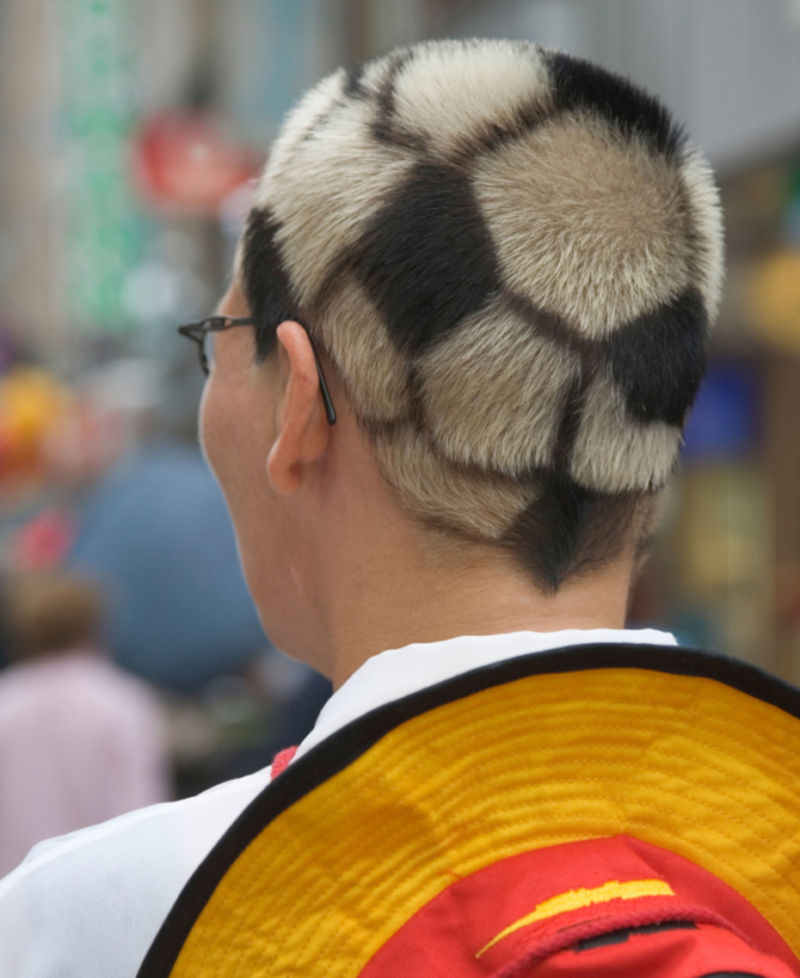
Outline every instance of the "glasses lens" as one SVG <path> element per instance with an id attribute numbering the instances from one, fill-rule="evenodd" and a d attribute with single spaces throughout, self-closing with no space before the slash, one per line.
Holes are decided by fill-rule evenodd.
<path id="1" fill-rule="evenodd" d="M 206 330 L 203 337 L 203 355 L 209 372 L 213 368 L 214 362 L 214 342 L 215 332 L 211 330 Z"/>

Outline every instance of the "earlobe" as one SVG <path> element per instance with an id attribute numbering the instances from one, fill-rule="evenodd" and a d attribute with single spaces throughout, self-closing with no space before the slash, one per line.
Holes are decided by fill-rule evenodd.
<path id="1" fill-rule="evenodd" d="M 286 321 L 280 325 L 277 332 L 281 358 L 284 364 L 285 382 L 284 398 L 278 421 L 277 434 L 270 450 L 267 462 L 267 472 L 272 487 L 281 494 L 290 494 L 299 489 L 309 469 L 324 453 L 330 440 L 330 429 L 323 409 L 314 354 L 306 331 L 299 323 Z"/>

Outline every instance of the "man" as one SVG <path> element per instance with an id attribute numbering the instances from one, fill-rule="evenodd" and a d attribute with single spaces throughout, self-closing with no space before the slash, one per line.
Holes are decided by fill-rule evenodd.
<path id="1" fill-rule="evenodd" d="M 746 783 L 762 760 L 777 765 L 772 723 L 796 737 L 795 693 L 762 676 L 762 698 L 744 693 L 748 668 L 674 650 L 672 635 L 623 631 L 630 583 L 678 456 L 683 424 L 699 385 L 723 276 L 720 214 L 710 171 L 658 103 L 626 82 L 586 63 L 527 44 L 478 41 L 426 44 L 393 53 L 322 81 L 288 118 L 271 154 L 243 235 L 232 283 L 214 319 L 188 327 L 210 372 L 201 412 L 203 446 L 230 505 L 248 585 L 274 643 L 332 677 L 336 692 L 292 760 L 190 800 L 119 820 L 35 852 L 0 893 L 7 974 L 133 975 L 146 955 L 140 974 L 527 974 L 539 967 L 605 973 L 696 975 L 734 971 L 777 977 L 797 973 L 793 894 L 762 881 L 787 878 L 774 852 L 798 817 L 795 764 L 781 745 L 782 795 L 769 779 L 770 829 L 741 794 L 713 774 L 733 767 Z M 760 841 L 753 856 L 747 826 L 758 823 Z M 741 867 L 747 851 L 759 866 L 748 875 Z"/>
<path id="2" fill-rule="evenodd" d="M 79 829 L 170 797 L 164 724 L 158 700 L 147 686 L 114 665 L 104 656 L 100 634 L 102 611 L 99 593 L 87 582 L 68 574 L 30 573 L 6 582 L 4 604 L 15 663 L 0 675 L 0 872 L 4 875 L 17 866 L 36 842 Z"/>

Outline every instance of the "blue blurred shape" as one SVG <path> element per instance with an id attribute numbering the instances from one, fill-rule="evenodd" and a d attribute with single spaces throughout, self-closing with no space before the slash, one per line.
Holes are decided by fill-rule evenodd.
<path id="1" fill-rule="evenodd" d="M 800 247 L 800 190 L 797 195 L 792 199 L 785 212 L 782 218 L 782 224 L 784 232 L 791 243 L 795 248 Z"/>
<path id="2" fill-rule="evenodd" d="M 713 363 L 699 392 L 685 431 L 685 442 L 682 454 L 684 461 L 733 459 L 747 456 L 757 447 L 760 435 L 760 387 L 758 375 L 751 365 L 739 362 Z"/>
<path id="3" fill-rule="evenodd" d="M 86 502 L 80 523 L 78 538 L 69 559 L 70 566 L 92 575 L 104 585 L 110 599 L 108 637 L 115 659 L 135 673 L 175 691 L 193 692 L 216 676 L 238 670 L 268 644 L 242 577 L 233 531 L 222 495 L 198 449 L 164 444 L 130 458 L 98 487 Z"/>

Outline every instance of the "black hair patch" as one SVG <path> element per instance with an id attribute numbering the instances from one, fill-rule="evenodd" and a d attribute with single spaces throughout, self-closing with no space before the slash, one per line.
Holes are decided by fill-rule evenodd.
<path id="1" fill-rule="evenodd" d="M 242 247 L 241 285 L 256 324 L 255 328 L 257 357 L 261 361 L 273 350 L 276 340 L 276 330 L 282 321 L 299 319 L 299 309 L 288 274 L 285 268 L 276 236 L 281 226 L 267 208 L 254 208 L 249 215 L 243 238 Z"/>
<path id="2" fill-rule="evenodd" d="M 318 116 L 312 122 L 297 142 L 292 152 L 294 153 L 302 146 L 319 135 L 320 131 L 327 126 L 335 114 L 346 107 L 346 100 L 343 96 L 336 99 Z"/>
<path id="3" fill-rule="evenodd" d="M 378 114 L 372 128 L 373 137 L 380 142 L 403 147 L 421 153 L 427 152 L 427 141 L 421 133 L 411 132 L 407 128 L 398 126 L 395 117 L 395 89 L 397 76 L 407 64 L 415 58 L 414 50 L 406 49 L 393 57 L 389 66 L 387 75 L 377 96 Z"/>
<path id="4" fill-rule="evenodd" d="M 673 121 L 669 112 L 656 98 L 636 87 L 623 77 L 611 73 L 585 60 L 555 51 L 543 51 L 542 56 L 550 72 L 556 111 L 570 111 L 585 110 L 600 116 L 627 136 L 639 136 L 672 161 L 678 157 L 685 144 L 686 138 L 682 128 Z"/>
<path id="5" fill-rule="evenodd" d="M 352 254 L 350 266 L 381 313 L 396 347 L 414 356 L 453 331 L 465 317 L 484 308 L 501 289 L 499 269 L 493 243 L 466 176 L 451 168 L 425 161 L 418 165 L 408 181 L 396 190 L 388 204 L 376 214 Z"/>
<path id="6" fill-rule="evenodd" d="M 605 565 L 618 556 L 627 544 L 634 544 L 629 535 L 637 515 L 637 501 L 646 494 L 633 492 L 604 493 L 582 487 L 562 471 L 543 471 L 539 476 L 539 495 L 516 519 L 500 541 L 526 569 L 543 593 L 555 593 L 567 578 Z"/>
<path id="7" fill-rule="evenodd" d="M 615 381 L 624 393 L 627 408 L 632 417 L 643 423 L 661 422 L 681 427 L 696 395 L 706 368 L 709 321 L 703 298 L 697 289 L 691 287 L 673 299 L 619 328 L 602 343 L 603 356 L 609 364 Z"/>
<path id="8" fill-rule="evenodd" d="M 366 93 L 362 85 L 362 80 L 365 70 L 366 62 L 362 61 L 352 67 L 347 74 L 347 78 L 344 90 L 345 95 L 352 98 L 364 98 Z"/>
<path id="9" fill-rule="evenodd" d="M 579 429 L 588 391 L 595 374 L 594 370 L 583 369 L 573 382 L 565 398 L 554 448 L 554 467 L 565 472 L 569 470 L 570 460 Z"/>
<path id="10" fill-rule="evenodd" d="M 549 117 L 552 113 L 552 105 L 537 98 L 523 105 L 510 123 L 502 125 L 496 122 L 487 122 L 478 134 L 465 137 L 453 155 L 453 159 L 469 162 L 475 157 L 484 154 L 491 154 L 510 142 L 522 139 Z"/>
<path id="11" fill-rule="evenodd" d="M 560 346 L 565 347 L 581 355 L 590 356 L 597 350 L 597 341 L 583 337 L 569 326 L 566 320 L 557 314 L 537 306 L 528 299 L 506 289 L 504 293 L 504 301 L 513 312 L 525 321 L 535 335 L 547 339 Z"/>

